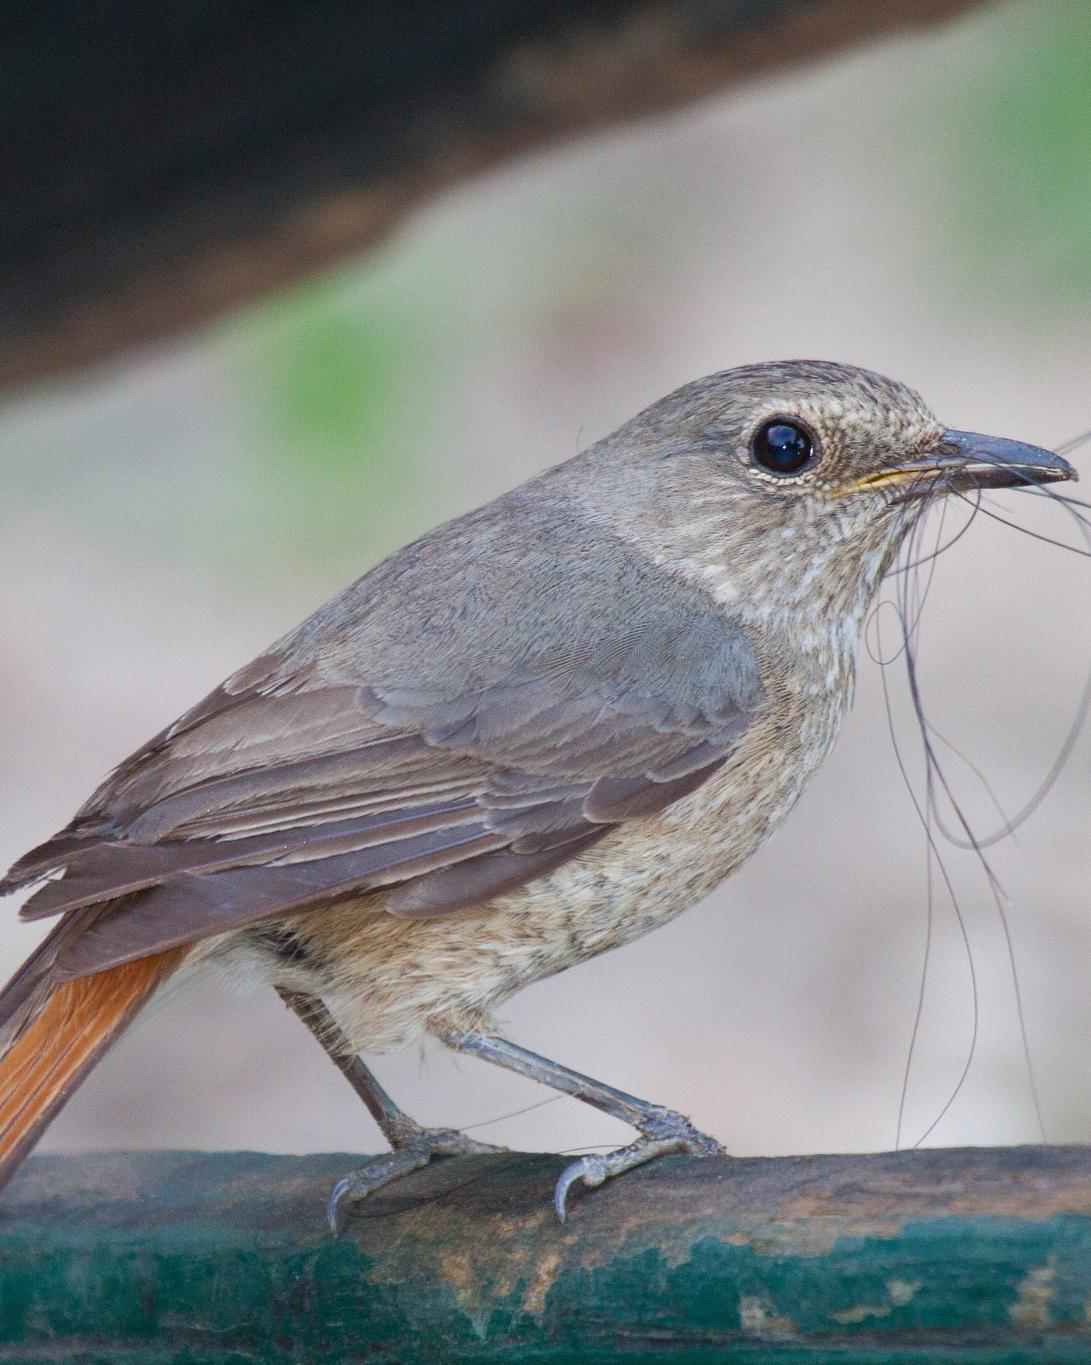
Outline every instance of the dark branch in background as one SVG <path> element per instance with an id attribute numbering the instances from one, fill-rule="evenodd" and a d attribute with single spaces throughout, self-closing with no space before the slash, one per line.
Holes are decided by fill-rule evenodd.
<path id="1" fill-rule="evenodd" d="M 696 99 L 742 79 L 908 25 L 931 22 L 969 7 L 975 0 L 464 0 L 445 5 L 415 1 L 159 0 L 153 4 L 67 0 L 45 6 L 17 0 L 0 21 L 0 192 L 0 383 L 14 384 L 109 356 L 118 349 L 196 323 L 378 240 L 425 198 L 482 169 L 571 133 L 593 130 Z"/>
<path id="2" fill-rule="evenodd" d="M 6 1190 L 0 1212 L 3 1301 L 0 1359 L 299 1362 L 442 1362 L 590 1361 L 605 1365 L 657 1360 L 834 1360 L 841 1365 L 875 1365 L 876 1361 L 1087 1362 L 1091 1355 L 1091 1149 L 1026 1147 L 771 1159 L 667 1158 L 573 1201 L 564 1227 L 553 1216 L 550 1192 L 565 1158 L 514 1153 L 437 1163 L 367 1201 L 336 1243 L 326 1232 L 323 1209 L 331 1182 L 360 1160 L 349 1156 L 274 1157 L 251 1153 L 173 1153 L 33 1159 Z"/>

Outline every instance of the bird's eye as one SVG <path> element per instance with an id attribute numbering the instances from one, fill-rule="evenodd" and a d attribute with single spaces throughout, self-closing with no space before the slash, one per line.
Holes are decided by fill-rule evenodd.
<path id="1" fill-rule="evenodd" d="M 799 474 L 812 463 L 814 451 L 812 438 L 802 426 L 784 419 L 775 419 L 764 424 L 755 432 L 751 445 L 753 460 L 762 468 L 777 475 L 789 476 Z"/>

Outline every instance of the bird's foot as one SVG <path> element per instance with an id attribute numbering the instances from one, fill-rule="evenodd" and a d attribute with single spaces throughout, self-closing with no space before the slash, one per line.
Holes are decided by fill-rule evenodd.
<path id="1" fill-rule="evenodd" d="M 641 1125 L 641 1136 L 636 1142 L 605 1154 L 587 1154 L 570 1163 L 560 1175 L 554 1190 L 554 1206 L 561 1223 L 566 1220 L 566 1204 L 569 1191 L 577 1181 L 593 1188 L 638 1166 L 670 1153 L 686 1153 L 699 1156 L 724 1155 L 724 1149 L 717 1141 L 696 1129 L 684 1116 L 668 1110 L 660 1110 L 650 1121 Z"/>
<path id="2" fill-rule="evenodd" d="M 425 1129 L 414 1126 L 413 1130 L 389 1152 L 374 1158 L 365 1165 L 342 1178 L 333 1188 L 327 1206 L 327 1221 L 335 1237 L 343 1230 L 353 1206 L 378 1190 L 408 1174 L 424 1167 L 435 1159 L 501 1152 L 507 1149 L 473 1140 L 455 1129 Z"/>

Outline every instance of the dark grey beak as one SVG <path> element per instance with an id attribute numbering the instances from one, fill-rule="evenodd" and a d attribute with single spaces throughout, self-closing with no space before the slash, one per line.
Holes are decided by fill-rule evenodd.
<path id="1" fill-rule="evenodd" d="M 983 488 L 1001 488 L 1025 485 L 1030 486 L 1079 478 L 1076 470 L 1063 458 L 1045 449 L 1011 440 L 952 429 L 946 431 L 937 451 L 933 469 L 944 475 L 947 486 L 959 491 Z"/>
<path id="2" fill-rule="evenodd" d="M 867 475 L 846 487 L 836 490 L 837 495 L 893 488 L 895 501 L 924 499 L 947 494 L 1021 486 L 1030 487 L 1060 481 L 1079 479 L 1076 470 L 1061 456 L 1042 448 L 1007 439 L 948 428 L 929 455 Z"/>

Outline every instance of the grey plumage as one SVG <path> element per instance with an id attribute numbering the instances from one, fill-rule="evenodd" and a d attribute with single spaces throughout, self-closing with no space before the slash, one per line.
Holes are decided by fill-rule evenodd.
<path id="1" fill-rule="evenodd" d="M 743 630 L 682 583 L 649 584 L 649 571 L 623 542 L 603 530 L 592 561 L 585 556 L 586 526 L 548 477 L 399 551 L 122 765 L 81 810 L 71 827 L 16 872 L 41 874 L 56 862 L 67 870 L 29 898 L 23 916 L 38 918 L 103 904 L 103 911 L 56 953 L 57 977 L 80 975 L 376 886 L 417 878 L 425 883 L 386 901 L 391 914 L 436 916 L 512 888 L 582 850 L 612 824 L 650 814 L 692 790 L 725 759 L 758 704 L 762 691 L 756 659 Z M 543 595 L 543 566 L 560 589 Z"/>
<path id="2" fill-rule="evenodd" d="M 579 456 L 393 554 L 121 764 L 65 829 L 13 866 L 0 892 L 44 880 L 22 910 L 26 918 L 62 917 L 0 997 L 0 1183 L 112 1038 L 171 971 L 213 953 L 256 964 L 335 1051 L 394 1048 L 427 1032 L 578 1095 L 639 1127 L 644 1139 L 561 1181 L 558 1206 L 579 1173 L 596 1183 L 662 1151 L 718 1149 L 682 1119 L 485 1035 L 491 1009 L 523 985 L 635 938 L 678 914 L 745 861 L 779 826 L 831 745 L 851 699 L 857 633 L 898 546 L 932 498 L 952 489 L 1072 476 L 1071 468 L 1047 452 L 944 429 L 911 389 L 863 370 L 821 362 L 787 362 L 728 371 L 682 387 Z M 474 1148 L 460 1135 L 422 1133 L 354 1062 L 353 1081 L 397 1150 L 393 1162 L 344 1186 L 359 1195 L 431 1158 Z M 786 440 L 775 459 L 761 442 Z"/>

